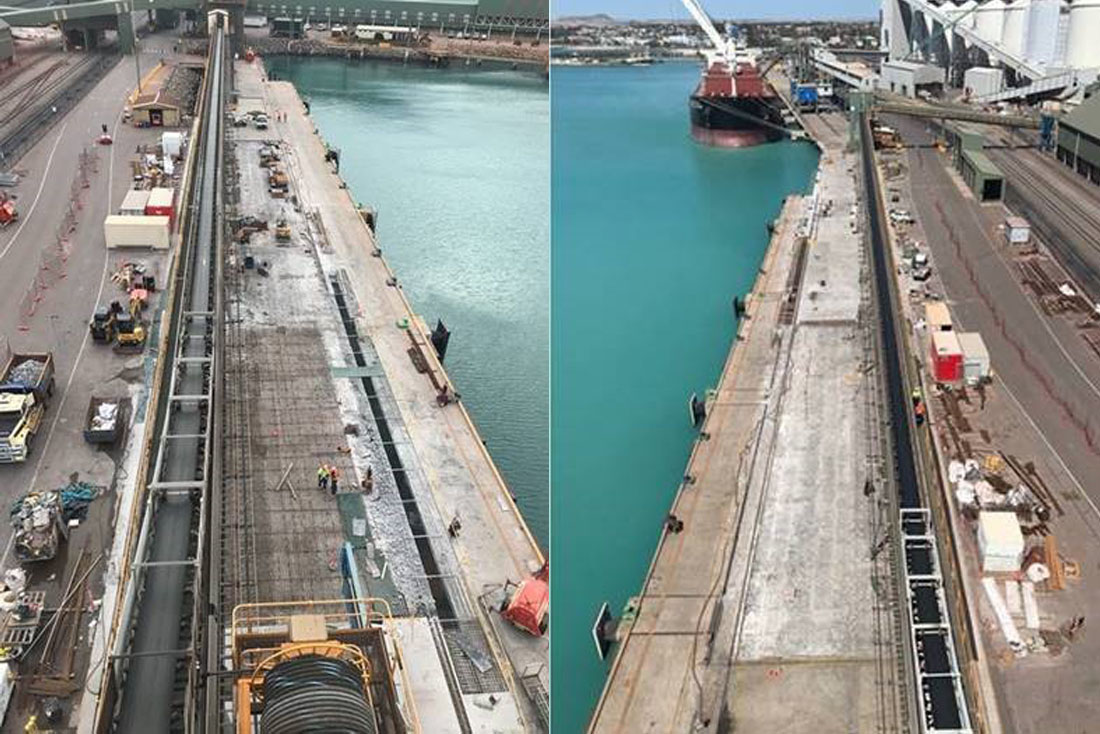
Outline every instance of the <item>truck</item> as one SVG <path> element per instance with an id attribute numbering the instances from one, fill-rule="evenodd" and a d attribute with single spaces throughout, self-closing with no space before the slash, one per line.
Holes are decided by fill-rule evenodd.
<path id="1" fill-rule="evenodd" d="M 53 354 L 47 353 L 13 353 L 0 376 L 0 463 L 13 463 L 25 461 L 29 453 L 34 438 L 41 425 L 46 406 L 55 386 Z"/>
<path id="2" fill-rule="evenodd" d="M 91 444 L 115 444 L 118 439 L 125 421 L 125 413 L 129 403 L 128 398 L 117 398 L 97 397 L 93 396 L 89 403 L 83 434 L 86 441 Z"/>

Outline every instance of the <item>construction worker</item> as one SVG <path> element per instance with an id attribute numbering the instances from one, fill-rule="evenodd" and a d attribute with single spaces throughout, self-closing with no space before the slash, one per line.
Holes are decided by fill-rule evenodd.
<path id="1" fill-rule="evenodd" d="M 339 472 L 335 466 L 329 466 L 329 477 L 331 490 L 331 494 L 335 496 L 338 490 Z"/>
<path id="2" fill-rule="evenodd" d="M 330 479 L 329 468 L 324 463 L 320 463 L 318 470 L 318 488 L 324 490 L 328 488 L 329 480 Z"/>

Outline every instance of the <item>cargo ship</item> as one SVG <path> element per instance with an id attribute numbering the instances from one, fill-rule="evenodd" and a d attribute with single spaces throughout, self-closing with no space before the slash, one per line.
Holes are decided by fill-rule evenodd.
<path id="1" fill-rule="evenodd" d="M 712 48 L 704 52 L 705 64 L 701 80 L 689 103 L 692 136 L 698 143 L 721 147 L 747 147 L 777 140 L 786 134 L 782 113 L 783 102 L 760 72 L 755 57 L 736 47 L 730 39 L 723 37 L 697 0 L 682 0 L 684 5 L 711 42 Z"/>
<path id="2" fill-rule="evenodd" d="M 777 140 L 784 136 L 782 102 L 770 84 L 762 78 L 754 59 L 735 56 L 732 61 L 722 58 L 708 58 L 700 82 L 689 103 L 692 136 L 698 143 L 720 147 L 747 147 Z"/>

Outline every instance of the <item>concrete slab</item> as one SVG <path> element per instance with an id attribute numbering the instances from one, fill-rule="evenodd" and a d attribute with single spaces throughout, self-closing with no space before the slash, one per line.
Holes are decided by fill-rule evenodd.
<path id="1" fill-rule="evenodd" d="M 425 355 L 432 378 L 442 383 L 448 380 L 384 259 L 372 256 L 377 247 L 348 193 L 324 159 L 324 149 L 291 84 L 264 82 L 260 64 L 236 63 L 236 84 L 242 96 L 262 99 L 273 120 L 269 131 L 235 127 L 241 171 L 242 205 L 265 213 L 270 221 L 285 215 L 293 233 L 289 245 L 279 246 L 268 234 L 255 237 L 246 249 L 259 261 L 269 263 L 270 278 L 244 276 L 263 297 L 246 306 L 253 316 L 288 325 L 312 321 L 323 337 L 315 359 L 331 382 L 327 390 L 345 430 L 338 449 L 349 465 L 344 479 L 357 488 L 372 470 L 375 490 L 364 501 L 372 539 L 380 545 L 397 587 L 408 596 L 408 610 L 434 607 L 425 574 L 404 507 L 415 499 L 417 531 L 439 564 L 438 580 L 453 604 L 457 627 L 445 630 L 463 694 L 473 697 L 491 692 L 499 700 L 486 720 L 498 728 L 511 716 L 510 731 L 521 727 L 512 696 L 522 702 L 522 718 L 534 729 L 537 715 L 513 677 L 529 669 L 547 686 L 548 639 L 520 632 L 483 606 L 481 596 L 498 592 L 504 581 L 525 579 L 543 560 L 462 404 L 439 407 L 430 376 L 417 371 L 407 352 L 415 344 Z M 281 140 L 292 193 L 285 200 L 270 199 L 256 153 L 264 140 Z M 345 294 L 374 393 L 368 396 L 360 377 L 332 377 L 355 364 L 332 296 L 335 282 Z M 391 448 L 399 458 L 412 497 L 402 499 L 373 414 L 380 407 L 389 425 Z M 476 673 L 462 646 L 482 647 L 487 657 L 495 656 L 501 668 L 492 675 Z M 454 517 L 461 518 L 462 531 L 452 537 L 445 529 Z M 472 702 L 466 708 L 472 722 L 478 715 Z"/>
<path id="2" fill-rule="evenodd" d="M 865 368 L 871 357 L 860 316 L 864 297 L 864 254 L 855 214 L 854 160 L 845 153 L 844 125 L 826 125 L 816 203 L 793 198 L 786 203 L 749 304 L 750 319 L 743 322 L 702 430 L 708 437 L 696 445 L 686 472 L 695 481 L 681 489 L 671 510 L 684 524 L 683 532 L 663 535 L 643 589 L 638 615 L 619 649 L 589 732 L 686 731 L 731 717 L 733 726 L 748 731 L 876 731 L 900 725 L 893 671 L 897 665 L 892 623 L 881 618 L 883 603 L 871 580 L 885 572 L 871 561 L 876 527 L 882 522 L 879 504 L 862 491 L 875 457 L 867 419 L 876 409 L 877 378 Z M 802 238 L 808 239 L 802 271 L 798 270 Z"/>
<path id="3" fill-rule="evenodd" d="M 741 635 L 739 660 L 824 657 L 869 657 L 874 653 L 869 611 L 876 602 L 871 585 L 870 551 L 874 541 L 870 533 L 874 499 L 863 496 L 867 464 L 854 458 L 863 454 L 861 357 L 854 327 L 800 327 L 795 335 L 785 403 L 756 543 Z"/>
<path id="4" fill-rule="evenodd" d="M 408 664 L 406 668 L 421 731 L 445 734 L 459 734 L 462 730 L 457 718 L 454 705 L 448 692 L 447 681 L 435 644 L 428 621 L 423 618 L 395 618 L 393 625 L 403 655 Z"/>
<path id="5" fill-rule="evenodd" d="M 851 661 L 837 660 L 818 663 L 779 661 L 738 667 L 731 687 L 736 693 L 731 702 L 731 723 L 733 730 L 749 732 L 780 731 L 793 734 L 817 734 L 821 732 L 880 732 L 879 694 L 873 663 L 868 661 Z"/>

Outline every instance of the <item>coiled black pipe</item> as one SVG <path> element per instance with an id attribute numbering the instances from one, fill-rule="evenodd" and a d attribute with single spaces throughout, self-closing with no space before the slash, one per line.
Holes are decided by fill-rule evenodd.
<path id="1" fill-rule="evenodd" d="M 260 734 L 376 734 L 377 730 L 373 712 L 367 700 L 360 671 L 353 665 L 343 660 L 319 656 L 305 656 L 278 663 L 264 678 L 264 710 L 261 716 Z"/>

